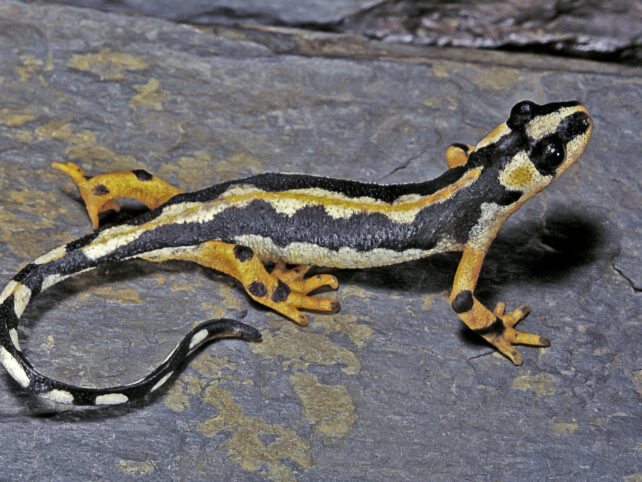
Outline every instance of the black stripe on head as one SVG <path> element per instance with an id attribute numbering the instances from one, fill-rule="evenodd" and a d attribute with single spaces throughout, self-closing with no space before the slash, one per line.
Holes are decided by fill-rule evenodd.
<path id="1" fill-rule="evenodd" d="M 148 172 L 146 170 L 140 169 L 135 169 L 137 170 L 132 170 L 132 173 L 136 176 L 138 180 L 143 181 L 148 181 L 152 180 L 153 176 Z"/>
<path id="2" fill-rule="evenodd" d="M 455 144 L 451 144 L 450 147 L 454 147 L 462 150 L 468 154 L 469 148 L 466 144 L 458 143 L 453 143 Z"/>

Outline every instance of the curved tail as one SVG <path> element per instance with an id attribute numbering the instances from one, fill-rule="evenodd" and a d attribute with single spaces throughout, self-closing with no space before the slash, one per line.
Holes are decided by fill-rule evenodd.
<path id="1" fill-rule="evenodd" d="M 236 337 L 250 341 L 258 341 L 262 337 L 255 328 L 234 320 L 226 319 L 207 320 L 190 331 L 162 363 L 144 378 L 131 384 L 105 388 L 89 388 L 71 385 L 50 378 L 37 371 L 25 357 L 19 345 L 17 327 L 20 318 L 30 300 L 38 293 L 74 274 L 92 269 L 99 265 L 117 260 L 112 255 L 101 258 L 86 256 L 81 248 L 90 246 L 97 233 L 92 234 L 54 250 L 24 267 L 8 284 L 0 295 L 0 362 L 18 384 L 42 397 L 57 402 L 79 405 L 109 405 L 125 403 L 131 400 L 139 399 L 155 391 L 167 381 L 190 353 L 207 341 L 225 337 Z"/>

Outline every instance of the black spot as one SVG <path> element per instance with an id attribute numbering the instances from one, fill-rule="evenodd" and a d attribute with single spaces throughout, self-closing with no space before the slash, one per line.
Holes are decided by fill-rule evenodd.
<path id="1" fill-rule="evenodd" d="M 506 123 L 510 129 L 514 130 L 519 128 L 531 120 L 535 115 L 539 106 L 531 101 L 523 101 L 514 105 L 511 110 L 509 118 Z"/>
<path id="2" fill-rule="evenodd" d="M 469 290 L 463 290 L 458 293 L 455 297 L 451 303 L 451 307 L 455 313 L 463 313 L 469 311 L 473 306 L 474 302 L 472 292 Z"/>
<path id="3" fill-rule="evenodd" d="M 497 317 L 494 322 L 488 326 L 483 328 L 473 330 L 476 334 L 483 336 L 489 335 L 498 336 L 502 334 L 505 330 L 505 326 L 502 320 Z"/>
<path id="4" fill-rule="evenodd" d="M 13 277 L 13 281 L 15 281 L 21 283 L 33 272 L 37 270 L 38 267 L 39 266 L 33 263 L 29 263 L 18 273 Z"/>
<path id="5" fill-rule="evenodd" d="M 469 148 L 467 145 L 459 143 L 455 143 L 450 146 L 451 147 L 455 147 L 460 149 L 467 153 L 469 152 Z"/>
<path id="6" fill-rule="evenodd" d="M 109 189 L 105 186 L 102 184 L 100 184 L 95 186 L 92 190 L 92 194 L 96 195 L 97 196 L 102 196 L 110 193 Z"/>
<path id="7" fill-rule="evenodd" d="M 272 295 L 272 301 L 277 302 L 281 302 L 285 301 L 288 297 L 291 291 L 288 285 L 283 282 L 279 279 L 277 287 L 274 291 Z"/>
<path id="8" fill-rule="evenodd" d="M 136 176 L 138 180 L 143 181 L 151 181 L 153 176 L 150 173 L 145 170 L 139 169 L 135 169 L 137 170 L 132 170 L 132 173 Z"/>
<path id="9" fill-rule="evenodd" d="M 237 260 L 241 262 L 245 262 L 251 259 L 254 254 L 252 249 L 248 247 L 240 245 L 236 245 L 233 250 L 235 256 Z"/>
<path id="10" fill-rule="evenodd" d="M 258 297 L 262 297 L 266 296 L 267 292 L 266 286 L 263 283 L 255 281 L 256 282 L 252 282 L 247 288 L 247 291 L 254 296 Z"/>

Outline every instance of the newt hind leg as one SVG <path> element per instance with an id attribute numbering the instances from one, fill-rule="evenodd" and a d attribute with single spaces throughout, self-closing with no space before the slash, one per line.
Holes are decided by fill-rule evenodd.
<path id="1" fill-rule="evenodd" d="M 165 203 L 172 197 L 182 192 L 180 190 L 144 170 L 139 169 L 130 171 L 107 173 L 91 177 L 86 175 L 78 166 L 71 162 L 63 163 L 53 162 L 52 166 L 67 174 L 77 186 L 84 201 L 94 229 L 99 227 L 99 213 L 112 209 L 118 211 L 120 207 L 117 198 L 132 198 L 143 202 L 148 208 L 153 209 Z"/>
<path id="2" fill-rule="evenodd" d="M 307 317 L 299 311 L 301 309 L 333 313 L 341 309 L 338 300 L 312 297 L 309 293 L 325 285 L 336 290 L 339 284 L 335 276 L 325 274 L 313 276 L 309 278 L 304 277 L 310 267 L 301 265 L 288 270 L 285 263 L 279 262 L 270 274 L 251 248 L 218 241 L 210 241 L 201 244 L 193 249 L 182 251 L 174 250 L 167 254 L 142 256 L 149 261 L 164 261 L 170 259 L 188 260 L 225 273 L 239 280 L 251 298 L 260 303 L 273 309 L 304 327 L 308 324 Z"/>

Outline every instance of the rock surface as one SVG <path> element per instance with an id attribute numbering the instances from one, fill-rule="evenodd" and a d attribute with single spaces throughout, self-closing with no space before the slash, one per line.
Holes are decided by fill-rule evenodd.
<path id="1" fill-rule="evenodd" d="M 1 478 L 116 479 L 134 476 L 158 480 L 192 479 L 293 480 L 345 479 L 416 480 L 560 478 L 602 480 L 640 477 L 642 370 L 639 139 L 642 100 L 639 69 L 498 53 L 479 58 L 478 53 L 379 44 L 358 38 L 270 28 L 219 28 L 206 32 L 160 20 L 71 8 L 2 2 L 0 8 L 0 277 L 7 282 L 24 263 L 91 230 L 73 184 L 48 166 L 51 161 L 74 160 L 91 174 L 142 167 L 187 190 L 262 171 L 293 171 L 371 181 L 401 182 L 434 177 L 445 170 L 444 150 L 451 142 L 475 142 L 503 120 L 515 102 L 528 97 L 538 102 L 578 98 L 588 107 L 596 123 L 593 139 L 582 159 L 556 184 L 525 205 L 505 226 L 488 256 L 476 294 L 489 305 L 505 300 L 509 309 L 527 302 L 534 310 L 522 327 L 553 339 L 550 349 L 521 348 L 525 364 L 517 369 L 463 329 L 448 307 L 447 298 L 458 257 L 451 254 L 387 269 L 337 272 L 342 313 L 312 316 L 304 329 L 252 303 L 232 279 L 183 263 L 117 265 L 70 279 L 37 297 L 19 328 L 22 346 L 37 368 L 72 383 L 103 385 L 130 382 L 147 373 L 197 321 L 226 315 L 258 326 L 265 340 L 257 345 L 229 339 L 203 349 L 172 384 L 145 406 L 84 410 L 46 404 L 25 393 L 4 373 L 0 374 Z"/>
<path id="2" fill-rule="evenodd" d="M 174 21 L 201 24 L 246 22 L 265 25 L 298 27 L 357 34 L 372 38 L 429 45 L 495 49 L 525 52 L 536 52 L 638 65 L 642 65 L 642 3 L 628 0 L 541 0 L 526 2 L 522 0 L 462 0 L 452 1 L 412 0 L 336 0 L 330 1 L 308 0 L 276 0 L 267 2 L 254 0 L 186 0 L 179 2 L 164 0 L 152 2 L 137 0 L 57 0 L 55 2 L 112 11 L 129 12 L 166 18 Z"/>

